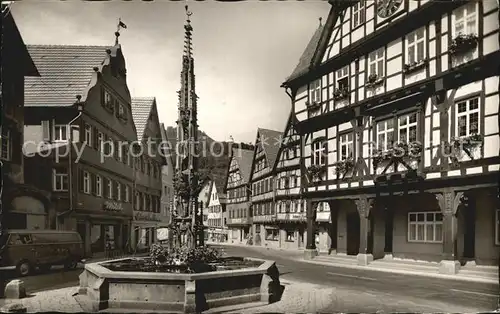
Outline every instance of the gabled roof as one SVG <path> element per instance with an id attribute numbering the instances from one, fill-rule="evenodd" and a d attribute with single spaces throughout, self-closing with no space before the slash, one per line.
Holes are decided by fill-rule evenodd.
<path id="1" fill-rule="evenodd" d="M 83 102 L 86 98 L 86 92 L 96 72 L 94 66 L 100 71 L 108 56 L 106 49 L 114 50 L 120 47 L 100 46 L 80 46 L 58 45 L 28 45 L 27 47 L 32 58 L 40 73 L 41 77 L 30 77 L 25 80 L 25 106 L 72 106 L 76 101 L 76 95 L 81 95 Z"/>
<path id="2" fill-rule="evenodd" d="M 24 75 L 22 76 L 40 76 L 40 75 L 30 55 L 19 31 L 12 13 L 11 8 L 8 4 L 2 3 L 1 7 L 2 21 L 2 67 L 5 69 L 3 75 L 8 75 L 5 70 L 8 69 Z"/>
<path id="3" fill-rule="evenodd" d="M 167 150 L 164 153 L 166 157 L 167 163 L 171 165 L 173 170 L 174 168 L 175 170 L 175 162 L 174 164 L 175 159 L 173 155 L 173 150 L 174 152 L 175 148 L 171 147 L 171 142 L 169 141 L 165 127 L 163 123 L 160 123 L 160 130 L 162 138 L 162 143 L 163 143 L 162 147 Z"/>
<path id="4" fill-rule="evenodd" d="M 252 165 L 252 163 L 254 152 L 253 150 L 246 150 L 238 148 L 233 148 L 232 154 L 233 158 L 235 158 L 239 168 L 243 181 L 243 183 L 248 183 L 250 178 L 251 173 L 250 173 Z M 229 166 L 230 168 L 230 162 L 229 164 L 228 168 Z"/>
<path id="5" fill-rule="evenodd" d="M 131 103 L 131 105 L 133 120 L 137 130 L 137 138 L 140 142 L 143 138 L 143 135 L 150 115 L 152 110 L 155 103 L 155 97 L 133 97 Z"/>
<path id="6" fill-rule="evenodd" d="M 313 62 L 321 37 L 324 28 L 321 24 L 316 30 L 305 49 L 301 56 L 297 65 L 290 76 L 286 80 L 282 87 L 286 83 L 301 76 L 308 72 L 313 64 Z"/>
<path id="7" fill-rule="evenodd" d="M 288 133 L 290 129 L 297 121 L 296 116 L 294 113 L 293 108 L 290 111 L 287 122 L 285 126 L 285 129 L 283 133 L 283 137 L 287 136 Z M 281 153 L 283 145 L 284 145 L 284 141 L 281 141 L 280 145 L 279 145 L 276 158 L 274 163 L 272 166 L 272 171 L 274 171 L 279 161 L 279 157 Z"/>
<path id="8" fill-rule="evenodd" d="M 280 145 L 281 145 L 283 137 L 283 133 L 278 131 L 260 128 L 259 127 L 257 137 L 260 138 L 261 143 L 269 166 L 272 168 L 276 160 Z"/>

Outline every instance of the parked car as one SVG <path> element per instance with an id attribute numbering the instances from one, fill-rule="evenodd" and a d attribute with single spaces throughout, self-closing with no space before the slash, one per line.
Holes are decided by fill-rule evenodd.
<path id="1" fill-rule="evenodd" d="M 44 230 L 6 230 L 0 241 L 0 269 L 10 270 L 16 270 L 19 275 L 26 276 L 32 273 L 37 266 L 41 270 L 48 270 L 54 265 L 64 265 L 66 269 L 73 269 L 77 267 L 78 262 L 83 262 L 84 252 L 84 245 L 79 233 L 70 231 Z"/>

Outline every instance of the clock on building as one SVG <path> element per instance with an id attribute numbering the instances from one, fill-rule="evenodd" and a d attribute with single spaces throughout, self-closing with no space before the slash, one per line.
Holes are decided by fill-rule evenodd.
<path id="1" fill-rule="evenodd" d="M 387 18 L 393 15 L 401 6 L 403 2 L 403 0 L 378 0 L 377 3 L 377 15 L 382 18 Z"/>

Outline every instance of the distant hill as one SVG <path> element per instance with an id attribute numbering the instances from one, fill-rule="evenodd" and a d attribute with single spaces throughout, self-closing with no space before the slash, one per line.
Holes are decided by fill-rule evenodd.
<path id="1" fill-rule="evenodd" d="M 199 170 L 201 175 L 214 181 L 218 189 L 222 192 L 227 174 L 227 172 L 229 161 L 229 157 L 231 153 L 231 147 L 240 147 L 244 149 L 254 149 L 253 144 L 241 143 L 233 143 L 225 141 L 219 142 L 214 140 L 204 132 L 198 129 L 198 139 L 200 143 L 200 149 L 204 149 L 204 153 L 200 153 L 199 164 Z M 171 147 L 176 148 L 177 136 L 176 128 L 169 126 L 166 130 L 168 140 L 170 143 Z M 173 155 L 173 159 L 175 164 L 175 149 Z M 211 153 L 211 147 L 213 151 Z"/>

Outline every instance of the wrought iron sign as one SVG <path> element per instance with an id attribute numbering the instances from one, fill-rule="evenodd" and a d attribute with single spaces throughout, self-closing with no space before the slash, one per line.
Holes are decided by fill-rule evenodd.
<path id="1" fill-rule="evenodd" d="M 103 204 L 103 209 L 107 211 L 109 211 L 118 212 L 123 210 L 123 207 L 121 203 L 113 201 L 105 201 Z"/>

